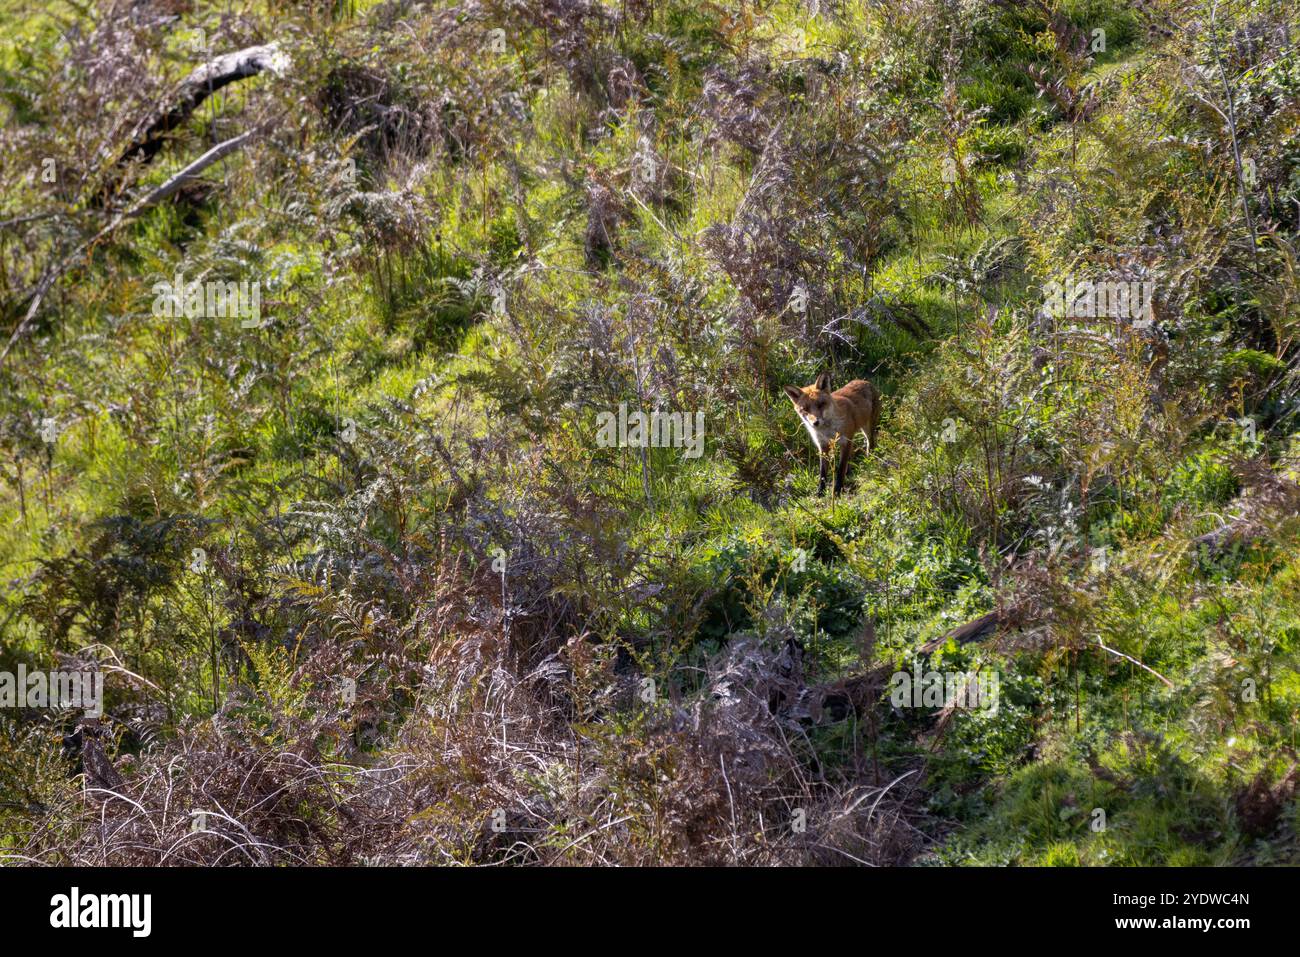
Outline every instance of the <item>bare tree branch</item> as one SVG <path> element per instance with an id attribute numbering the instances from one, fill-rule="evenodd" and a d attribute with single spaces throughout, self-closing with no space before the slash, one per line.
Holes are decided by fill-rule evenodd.
<path id="1" fill-rule="evenodd" d="M 136 160 L 147 164 L 161 151 L 170 132 L 183 124 L 212 93 L 230 84 L 256 75 L 268 69 L 279 73 L 281 54 L 278 44 L 272 43 L 248 48 L 219 56 L 192 71 L 180 85 L 168 102 L 161 105 L 137 126 L 127 147 L 113 164 L 107 177 L 96 190 L 92 202 L 100 204 L 119 186 L 125 166 Z"/>
<path id="2" fill-rule="evenodd" d="M 10 351 L 27 329 L 40 307 L 44 298 L 58 278 L 79 261 L 93 246 L 113 232 L 121 225 L 136 218 L 148 209 L 170 196 L 204 170 L 246 144 L 249 140 L 275 122 L 274 120 L 259 125 L 212 148 L 164 182 L 128 210 L 118 216 L 90 239 L 81 244 L 69 255 L 48 267 L 35 287 L 26 313 L 13 332 L 0 354 L 0 367 L 2 367 Z"/>

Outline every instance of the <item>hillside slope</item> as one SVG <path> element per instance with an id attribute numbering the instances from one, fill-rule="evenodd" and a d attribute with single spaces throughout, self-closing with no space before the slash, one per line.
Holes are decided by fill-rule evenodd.
<path id="1" fill-rule="evenodd" d="M 0 344 L 0 674 L 89 671 L 103 678 L 102 714 L 0 696 L 0 855 L 40 864 L 1297 864 L 1300 695 L 1300 258 L 1300 12 L 1291 2 L 888 0 L 806 3 L 556 0 L 286 4 L 103 0 L 89 7 L 5 2 L 0 78 Z M 817 496 L 817 457 L 786 392 L 827 372 L 834 386 L 867 377 L 883 394 L 879 444 L 853 461 L 843 494 Z"/>

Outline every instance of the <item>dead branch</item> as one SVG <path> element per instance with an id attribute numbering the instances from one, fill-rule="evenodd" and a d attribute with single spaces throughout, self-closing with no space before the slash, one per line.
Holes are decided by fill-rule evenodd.
<path id="1" fill-rule="evenodd" d="M 921 653 L 930 653 L 938 649 L 952 639 L 960 645 L 984 639 L 994 632 L 1003 623 L 1004 613 L 997 609 L 956 628 L 922 645 L 920 649 Z"/>
<path id="2" fill-rule="evenodd" d="M 1145 670 L 1160 680 L 1171 689 L 1175 688 L 1174 682 L 1137 659 L 1124 653 L 1111 648 L 1107 646 L 1097 636 L 1097 643 L 1100 648 L 1107 652 L 1132 663 Z"/>
<path id="3" fill-rule="evenodd" d="M 80 245 L 70 254 L 47 268 L 34 289 L 24 318 L 17 325 L 0 354 L 0 368 L 15 344 L 25 332 L 37 313 L 46 295 L 60 276 L 79 262 L 86 253 L 120 226 L 138 217 L 148 209 L 170 196 L 200 173 L 221 159 L 245 145 L 249 140 L 269 126 L 272 122 L 267 122 L 215 146 L 152 191 L 127 211 L 118 216 L 93 237 Z"/>
<path id="4" fill-rule="evenodd" d="M 279 71 L 279 60 L 282 56 L 277 43 L 247 48 L 220 56 L 198 67 L 185 78 L 168 102 L 160 106 L 137 126 L 128 145 L 111 167 L 111 171 L 95 192 L 92 202 L 99 205 L 120 185 L 123 169 L 136 160 L 147 164 L 161 151 L 170 132 L 185 123 L 195 110 L 213 93 L 232 83 L 254 76 L 266 70 Z"/>

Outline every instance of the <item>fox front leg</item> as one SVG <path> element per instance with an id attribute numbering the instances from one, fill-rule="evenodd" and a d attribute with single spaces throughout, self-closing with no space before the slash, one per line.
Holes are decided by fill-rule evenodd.
<path id="1" fill-rule="evenodd" d="M 827 481 L 828 467 L 829 456 L 825 453 L 819 453 L 819 483 L 817 493 L 819 497 L 825 494 L 825 489 Z"/>
<path id="2" fill-rule="evenodd" d="M 845 482 L 854 444 L 851 436 L 844 444 L 840 452 L 839 464 L 836 471 L 833 494 L 838 496 L 841 492 Z"/>

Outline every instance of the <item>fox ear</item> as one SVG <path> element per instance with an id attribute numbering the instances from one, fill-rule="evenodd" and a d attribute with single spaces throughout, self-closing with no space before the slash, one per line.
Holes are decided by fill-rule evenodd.
<path id="1" fill-rule="evenodd" d="M 830 391 L 831 378 L 829 372 L 823 372 L 816 378 L 815 387 L 822 391 Z"/>
<path id="2" fill-rule="evenodd" d="M 793 402 L 797 404 L 798 400 L 803 396 L 802 390 L 794 386 L 788 385 L 784 387 L 784 391 L 791 400 Z"/>

